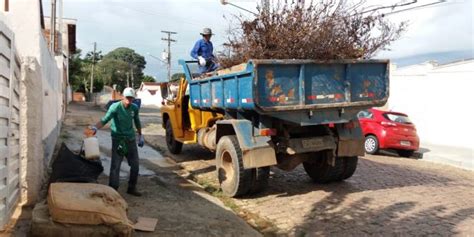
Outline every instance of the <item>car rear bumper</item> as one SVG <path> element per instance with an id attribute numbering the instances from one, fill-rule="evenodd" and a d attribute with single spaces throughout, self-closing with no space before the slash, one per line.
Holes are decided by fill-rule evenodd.
<path id="1" fill-rule="evenodd" d="M 380 148 L 385 149 L 390 149 L 409 150 L 413 150 L 415 151 L 419 149 L 419 138 L 414 136 L 407 136 L 392 134 L 387 134 L 381 139 L 380 139 L 379 143 Z"/>

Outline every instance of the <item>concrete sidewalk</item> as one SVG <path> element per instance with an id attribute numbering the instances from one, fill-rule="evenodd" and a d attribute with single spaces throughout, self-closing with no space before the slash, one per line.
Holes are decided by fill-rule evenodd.
<path id="1" fill-rule="evenodd" d="M 473 149 L 457 147 L 439 145 L 426 143 L 422 143 L 421 147 L 419 152 L 423 154 L 423 160 L 443 164 L 450 165 L 459 168 L 470 170 L 474 170 L 474 158 Z"/>

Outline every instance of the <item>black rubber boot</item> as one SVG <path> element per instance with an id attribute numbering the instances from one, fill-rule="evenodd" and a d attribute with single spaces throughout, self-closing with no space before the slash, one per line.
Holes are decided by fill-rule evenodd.
<path id="1" fill-rule="evenodd" d="M 142 193 L 138 191 L 135 187 L 131 188 L 128 188 L 127 193 L 131 195 L 139 197 L 142 196 Z"/>

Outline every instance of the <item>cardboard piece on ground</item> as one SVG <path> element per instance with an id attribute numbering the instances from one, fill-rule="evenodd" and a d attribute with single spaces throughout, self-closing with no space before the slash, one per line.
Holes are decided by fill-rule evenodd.
<path id="1" fill-rule="evenodd" d="M 136 230 L 151 232 L 155 231 L 156 226 L 158 221 L 158 219 L 153 218 L 139 217 L 136 224 L 132 227 Z"/>

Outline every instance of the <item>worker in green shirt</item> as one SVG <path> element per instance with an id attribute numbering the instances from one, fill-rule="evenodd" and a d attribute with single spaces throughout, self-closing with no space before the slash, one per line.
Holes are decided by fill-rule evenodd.
<path id="1" fill-rule="evenodd" d="M 135 130 L 134 131 L 133 124 L 134 124 L 139 136 L 138 142 L 138 146 L 143 147 L 144 141 L 141 131 L 141 123 L 139 117 L 139 110 L 138 106 L 132 103 L 135 96 L 134 90 L 129 87 L 124 89 L 123 94 L 123 99 L 119 102 L 112 104 L 109 108 L 105 116 L 94 126 L 91 126 L 87 129 L 94 134 L 111 120 L 112 120 L 111 126 L 112 146 L 112 161 L 110 171 L 109 186 L 117 190 L 119 186 L 119 180 L 120 168 L 123 158 L 126 157 L 130 168 L 130 172 L 129 183 L 127 193 L 136 196 L 141 196 L 141 193 L 136 188 L 139 171 L 139 159 L 137 149 Z"/>

